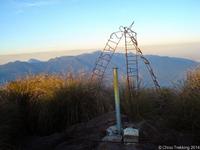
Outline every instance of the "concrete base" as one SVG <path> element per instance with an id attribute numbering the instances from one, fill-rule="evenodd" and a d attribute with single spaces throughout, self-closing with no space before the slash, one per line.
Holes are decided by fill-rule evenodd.
<path id="1" fill-rule="evenodd" d="M 109 136 L 110 135 L 106 136 L 102 139 L 102 141 L 109 142 L 117 142 L 121 143 L 122 141 L 122 136 L 120 135 L 111 135 Z"/>
<path id="2" fill-rule="evenodd" d="M 139 142 L 139 130 L 138 129 L 130 128 L 125 128 L 123 132 L 123 139 L 124 143 L 129 144 L 134 143 L 132 144 L 137 143 Z"/>
<path id="3" fill-rule="evenodd" d="M 126 144 L 134 144 L 139 142 L 139 141 L 138 137 L 124 137 L 123 142 Z"/>

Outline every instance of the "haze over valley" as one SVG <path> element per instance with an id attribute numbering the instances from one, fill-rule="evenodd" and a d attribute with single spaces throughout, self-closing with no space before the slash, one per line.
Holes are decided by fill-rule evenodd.
<path id="1" fill-rule="evenodd" d="M 72 56 L 62 56 L 50 59 L 46 61 L 42 61 L 35 59 L 30 59 L 27 61 L 17 61 L 8 63 L 0 66 L 0 82 L 3 83 L 14 80 L 18 78 L 22 78 L 28 75 L 44 74 L 55 74 L 59 75 L 60 74 L 64 75 L 71 72 L 72 73 L 77 74 L 81 72 L 85 72 L 87 74 L 91 74 L 93 68 L 95 63 L 95 60 L 99 57 L 100 51 L 97 52 L 89 53 Z M 152 65 L 156 75 L 157 76 L 161 86 L 165 86 L 170 87 L 174 86 L 175 83 L 182 82 L 186 77 L 186 72 L 196 68 L 200 63 L 198 62 L 187 59 L 172 57 L 161 56 L 151 55 L 145 55 L 150 61 Z M 112 83 L 112 72 L 113 64 L 119 67 L 120 71 L 120 75 L 121 77 L 126 75 L 125 64 L 125 58 L 124 54 L 120 53 L 116 53 L 113 58 L 106 73 L 107 80 Z M 140 79 L 142 82 L 142 86 L 147 87 L 153 87 L 150 77 L 143 63 L 140 59 L 139 64 L 139 69 Z"/>

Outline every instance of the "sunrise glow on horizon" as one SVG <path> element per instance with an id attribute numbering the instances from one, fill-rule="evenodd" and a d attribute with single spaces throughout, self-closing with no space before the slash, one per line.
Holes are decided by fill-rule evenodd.
<path id="1" fill-rule="evenodd" d="M 84 1 L 78 0 L 2 0 L 0 7 L 0 55 L 7 54 L 26 53 L 50 51 L 65 50 L 71 50 L 102 49 L 111 32 L 118 31 L 120 25 L 128 26 L 134 19 L 135 23 L 133 28 L 138 34 L 138 41 L 141 46 L 154 45 L 159 45 L 187 43 L 200 43 L 200 32 L 199 28 L 200 24 L 200 20 L 199 16 L 200 12 L 200 1 L 196 0 L 170 0 L 166 1 L 154 0 L 150 1 L 146 0 L 126 0 L 122 1 L 120 0 L 100 1 L 86 0 Z M 150 49 L 148 53 L 154 53 Z"/>

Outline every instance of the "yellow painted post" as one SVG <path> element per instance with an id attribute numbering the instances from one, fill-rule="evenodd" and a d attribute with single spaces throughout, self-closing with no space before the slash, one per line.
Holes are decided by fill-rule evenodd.
<path id="1" fill-rule="evenodd" d="M 114 89 L 115 103 L 115 108 L 116 118 L 117 126 L 118 134 L 119 134 L 123 133 L 121 131 L 121 121 L 120 106 L 120 101 L 119 92 L 118 77 L 118 72 L 117 68 L 113 68 L 113 85 Z"/>

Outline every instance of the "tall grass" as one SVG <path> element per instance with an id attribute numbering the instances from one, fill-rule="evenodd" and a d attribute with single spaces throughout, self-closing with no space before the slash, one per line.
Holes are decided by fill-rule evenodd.
<path id="1" fill-rule="evenodd" d="M 187 77 L 183 85 L 179 86 L 179 89 L 175 89 L 163 88 L 159 91 L 155 92 L 154 90 L 150 89 L 141 89 L 138 94 L 131 98 L 127 96 L 126 89 L 122 93 L 122 109 L 125 114 L 129 116 L 133 121 L 150 120 L 155 122 L 155 124 L 159 122 L 159 124 L 163 128 L 169 128 L 175 130 L 175 131 L 192 135 L 195 139 L 195 143 L 200 142 L 200 102 L 200 68 L 192 71 L 188 72 Z"/>
<path id="2" fill-rule="evenodd" d="M 103 113 L 113 110 L 111 102 L 112 96 L 109 91 L 109 89 L 105 87 L 99 88 L 96 82 L 89 82 L 88 78 L 81 76 L 73 76 L 71 75 L 66 77 L 45 75 L 39 75 L 37 76 L 31 76 L 9 83 L 1 89 L 0 98 L 0 143 L 4 148 L 13 144 L 15 144 L 18 135 L 47 135 L 64 130 L 69 126 L 80 122 L 84 122 L 89 120 Z"/>
<path id="3" fill-rule="evenodd" d="M 177 130 L 183 130 L 192 132 L 192 133 L 200 135 L 200 92 L 200 69 L 198 69 L 188 72 L 186 81 L 185 82 L 180 93 L 179 92 L 179 96 L 175 102 L 176 110 L 174 110 L 174 113 L 179 117 L 178 121 L 176 121 L 175 127 L 177 127 Z"/>
<path id="4" fill-rule="evenodd" d="M 90 82 L 86 76 L 74 76 L 70 74 L 67 76 L 42 75 L 30 76 L 9 83 L 0 89 L 0 149 L 13 149 L 13 145 L 17 144 L 17 140 L 22 136 L 29 135 L 47 135 L 67 129 L 70 125 L 87 121 L 99 115 L 112 110 L 114 101 L 112 88 L 102 86 L 100 89 L 96 82 Z M 150 120 L 153 122 L 158 122 L 165 128 L 169 128 L 181 132 L 186 132 L 195 136 L 195 140 L 199 142 L 200 136 L 200 69 L 189 72 L 187 78 L 179 89 L 162 89 L 158 92 L 156 92 L 152 89 L 143 88 L 134 97 L 130 98 L 125 87 L 121 91 L 121 100 L 122 112 L 128 116 L 132 121 Z"/>
<path id="5" fill-rule="evenodd" d="M 7 99 L 8 94 L 7 96 L 1 89 L 0 98 L 0 149 L 5 150 L 9 150 L 14 148 L 13 145 L 15 142 L 16 144 L 16 140 L 22 132 L 21 130 L 23 125 L 21 121 L 21 116 L 20 114 L 18 105 L 16 103 L 10 102 Z"/>

